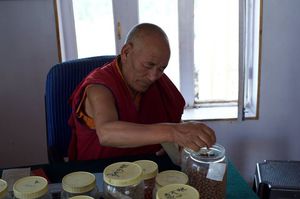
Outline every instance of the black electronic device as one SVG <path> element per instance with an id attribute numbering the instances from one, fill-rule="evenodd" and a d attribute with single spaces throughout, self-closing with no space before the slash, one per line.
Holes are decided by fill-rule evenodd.
<path id="1" fill-rule="evenodd" d="M 300 161 L 294 161 L 272 160 L 265 160 L 264 162 L 256 164 L 256 168 L 255 172 L 253 185 L 253 189 L 261 199 L 300 199 Z"/>

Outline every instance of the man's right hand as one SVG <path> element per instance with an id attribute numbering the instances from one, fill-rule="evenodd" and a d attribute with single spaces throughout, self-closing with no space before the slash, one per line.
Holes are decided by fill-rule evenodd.
<path id="1" fill-rule="evenodd" d="M 197 152 L 200 148 L 205 147 L 211 147 L 214 143 L 215 145 L 216 139 L 215 132 L 205 124 L 198 122 L 182 122 L 184 123 L 179 123 L 174 125 L 174 129 L 173 138 L 174 142 L 183 147 L 189 148 Z"/>

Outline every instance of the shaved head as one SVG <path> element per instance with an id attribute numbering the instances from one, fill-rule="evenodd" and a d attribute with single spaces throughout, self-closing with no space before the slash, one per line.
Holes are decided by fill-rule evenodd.
<path id="1" fill-rule="evenodd" d="M 169 43 L 168 38 L 165 32 L 158 26 L 154 24 L 148 23 L 141 23 L 143 24 L 139 24 L 133 27 L 129 32 L 126 39 L 125 44 L 129 44 L 130 43 L 134 44 L 136 43 L 145 41 L 145 39 L 150 38 L 154 38 L 159 39 L 165 44 L 169 47 Z"/>

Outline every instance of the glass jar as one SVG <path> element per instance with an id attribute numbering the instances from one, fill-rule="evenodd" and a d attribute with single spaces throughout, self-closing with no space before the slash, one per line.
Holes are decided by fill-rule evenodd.
<path id="1" fill-rule="evenodd" d="M 80 195 L 92 196 L 90 197 L 96 198 L 98 194 L 98 190 L 96 184 L 96 178 L 94 174 L 87 172 L 81 171 L 77 171 L 79 172 L 74 172 L 67 175 L 63 177 L 62 182 L 62 190 L 61 197 L 66 199 L 72 197 Z"/>
<path id="2" fill-rule="evenodd" d="M 191 152 L 193 152 L 193 150 L 188 148 L 184 148 L 181 152 L 181 159 L 180 163 L 181 161 L 180 167 L 181 165 L 181 171 L 185 173 L 186 173 L 186 166 L 187 160 L 190 155 Z"/>
<path id="3" fill-rule="evenodd" d="M 156 196 L 157 191 L 164 186 L 171 184 L 187 184 L 189 180 L 187 175 L 184 173 L 180 171 L 174 170 L 168 170 L 161 172 L 156 176 L 155 182 L 155 187 L 153 191 L 153 198 L 157 197 Z"/>
<path id="4" fill-rule="evenodd" d="M 211 148 L 203 147 L 197 152 L 192 152 L 187 160 L 186 171 L 189 178 L 189 185 L 195 187 L 199 192 L 201 199 L 221 199 L 225 198 L 226 194 L 226 187 L 227 165 L 224 147 L 218 144 L 214 144 Z"/>
<path id="5" fill-rule="evenodd" d="M 193 187 L 188 185 L 182 184 L 170 184 L 160 188 L 156 194 L 156 199 L 168 199 L 172 198 L 189 199 L 199 199 L 199 192 Z"/>
<path id="6" fill-rule="evenodd" d="M 152 193 L 155 186 L 155 179 L 157 175 L 158 171 L 158 166 L 155 162 L 148 160 L 141 160 L 133 162 L 137 164 L 142 167 L 143 173 L 143 177 L 142 177 L 144 181 L 144 199 L 152 199 Z"/>
<path id="7" fill-rule="evenodd" d="M 8 186 L 6 181 L 1 179 L 0 180 L 0 199 L 7 199 L 11 198 L 9 195 L 8 190 Z"/>
<path id="8" fill-rule="evenodd" d="M 48 182 L 45 178 L 38 176 L 29 176 L 21 178 L 14 183 L 13 188 L 14 198 L 23 199 L 50 199 L 51 197 L 48 191 Z"/>
<path id="9" fill-rule="evenodd" d="M 123 199 L 127 198 L 134 199 L 144 199 L 144 182 L 142 178 L 142 173 L 143 175 L 142 169 L 138 164 L 130 162 L 117 162 L 106 167 L 103 172 L 103 191 L 105 199 Z"/>

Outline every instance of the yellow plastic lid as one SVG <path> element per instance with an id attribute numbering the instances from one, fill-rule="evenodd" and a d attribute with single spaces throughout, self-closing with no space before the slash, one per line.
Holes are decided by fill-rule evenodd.
<path id="1" fill-rule="evenodd" d="M 166 185 L 173 184 L 187 184 L 188 182 L 188 177 L 185 173 L 175 170 L 167 170 L 159 173 L 158 174 L 156 178 L 156 185 L 158 185 L 158 187 L 162 187 Z"/>
<path id="2" fill-rule="evenodd" d="M 77 196 L 71 197 L 68 199 L 95 199 L 93 197 L 84 195 L 79 195 Z"/>
<path id="3" fill-rule="evenodd" d="M 13 191 L 16 198 L 23 199 L 32 199 L 40 197 L 44 195 L 48 192 L 48 182 L 45 178 L 38 176 L 26 176 L 28 177 L 24 177 L 16 181 L 13 186 Z"/>
<path id="4" fill-rule="evenodd" d="M 113 186 L 122 187 L 134 185 L 139 184 L 142 180 L 142 169 L 138 164 L 130 162 L 117 162 L 106 167 L 103 172 L 103 180 L 108 184 Z"/>
<path id="5" fill-rule="evenodd" d="M 159 189 L 156 194 L 156 199 L 167 199 L 172 198 L 189 199 L 199 199 L 199 192 L 193 187 L 188 185 L 182 184 L 169 184 Z"/>
<path id="6" fill-rule="evenodd" d="M 140 160 L 133 162 L 137 164 L 141 167 L 143 171 L 143 175 L 142 176 L 144 180 L 146 180 L 156 177 L 158 173 L 158 166 L 154 161 L 148 160 Z"/>
<path id="7" fill-rule="evenodd" d="M 96 178 L 94 174 L 87 172 L 81 171 L 77 171 L 79 172 L 73 172 L 63 177 L 62 182 L 62 187 L 64 191 L 75 194 L 85 193 L 95 188 L 96 184 Z"/>
<path id="8" fill-rule="evenodd" d="M 7 182 L 1 179 L 0 180 L 0 199 L 4 197 L 6 194 L 8 190 L 8 187 Z"/>

